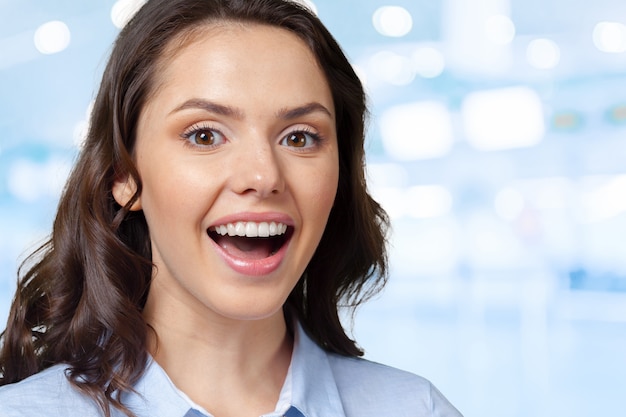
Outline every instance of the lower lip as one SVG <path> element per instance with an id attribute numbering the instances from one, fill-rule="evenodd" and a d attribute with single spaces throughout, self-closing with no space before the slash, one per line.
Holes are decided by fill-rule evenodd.
<path id="1" fill-rule="evenodd" d="M 255 260 L 246 259 L 235 257 L 228 253 L 214 241 L 211 239 L 212 243 L 217 249 L 217 251 L 228 266 L 235 271 L 241 274 L 251 276 L 261 276 L 268 275 L 277 270 L 285 257 L 291 238 L 283 244 L 277 252 L 267 258 Z"/>

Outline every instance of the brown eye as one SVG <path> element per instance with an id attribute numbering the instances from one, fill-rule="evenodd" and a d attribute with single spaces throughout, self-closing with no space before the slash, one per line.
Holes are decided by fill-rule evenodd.
<path id="1" fill-rule="evenodd" d="M 286 137 L 287 146 L 299 147 L 303 147 L 306 146 L 307 140 L 305 133 L 301 132 L 298 132 L 290 134 Z"/>
<path id="2" fill-rule="evenodd" d="M 224 142 L 225 140 L 222 134 L 215 130 L 207 128 L 197 128 L 188 133 L 184 135 L 190 143 L 191 145 L 202 146 L 202 147 L 209 146 L 218 145 Z"/>
<path id="3" fill-rule="evenodd" d="M 213 131 L 208 130 L 202 130 L 197 132 L 193 135 L 194 137 L 194 141 L 196 144 L 203 145 L 210 145 L 214 144 L 215 140 L 215 136 Z"/>
<path id="4" fill-rule="evenodd" d="M 314 146 L 320 140 L 316 134 L 303 131 L 295 131 L 285 136 L 281 142 L 282 145 L 290 147 L 301 148 L 309 148 Z"/>

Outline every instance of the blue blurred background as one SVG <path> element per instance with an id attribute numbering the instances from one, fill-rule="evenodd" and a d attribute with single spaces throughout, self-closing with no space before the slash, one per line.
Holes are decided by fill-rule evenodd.
<path id="1" fill-rule="evenodd" d="M 619 0 L 317 0 L 311 5 L 344 47 L 367 88 L 372 105 L 367 147 L 370 188 L 393 218 L 391 283 L 379 297 L 360 309 L 353 331 L 369 358 L 413 371 L 432 380 L 466 416 L 497 417 L 626 415 L 626 131 L 626 2 Z M 129 0 L 0 0 L 0 322 L 5 323 L 19 260 L 48 234 L 59 194 L 86 130 L 89 110 L 111 44 L 128 15 L 141 2 Z"/>

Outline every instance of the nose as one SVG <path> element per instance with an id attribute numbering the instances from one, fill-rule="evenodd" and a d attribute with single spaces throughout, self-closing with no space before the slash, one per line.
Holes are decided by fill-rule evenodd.
<path id="1" fill-rule="evenodd" d="M 279 194 L 283 192 L 285 187 L 283 172 L 279 159 L 276 154 L 276 150 L 272 149 L 270 143 L 259 141 L 254 141 L 257 142 L 254 146 L 242 146 L 235 163 L 233 177 L 233 190 L 239 194 L 250 194 L 262 199 L 267 198 L 275 194 Z"/>

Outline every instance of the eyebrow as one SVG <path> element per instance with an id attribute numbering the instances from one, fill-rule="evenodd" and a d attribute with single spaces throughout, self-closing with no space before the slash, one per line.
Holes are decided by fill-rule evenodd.
<path id="1" fill-rule="evenodd" d="M 292 120 L 313 113 L 320 112 L 326 114 L 331 118 L 335 118 L 334 117 L 328 108 L 317 102 L 312 102 L 299 107 L 291 108 L 286 108 L 281 110 L 276 114 L 279 118 L 287 120 Z"/>
<path id="2" fill-rule="evenodd" d="M 198 98 L 194 98 L 184 102 L 169 113 L 171 114 L 188 109 L 200 109 L 204 111 L 238 119 L 243 119 L 244 115 L 242 111 L 236 108 L 219 104 L 208 100 Z M 328 108 L 317 102 L 313 102 L 293 108 L 284 108 L 275 113 L 278 118 L 286 120 L 293 120 L 313 113 L 320 112 L 325 114 L 334 119 L 334 117 Z"/>
<path id="3" fill-rule="evenodd" d="M 243 119 L 243 113 L 239 110 L 229 106 L 225 106 L 214 102 L 203 99 L 194 98 L 184 102 L 169 113 L 172 114 L 183 110 L 190 109 L 200 109 L 208 112 L 230 117 L 238 119 Z"/>

